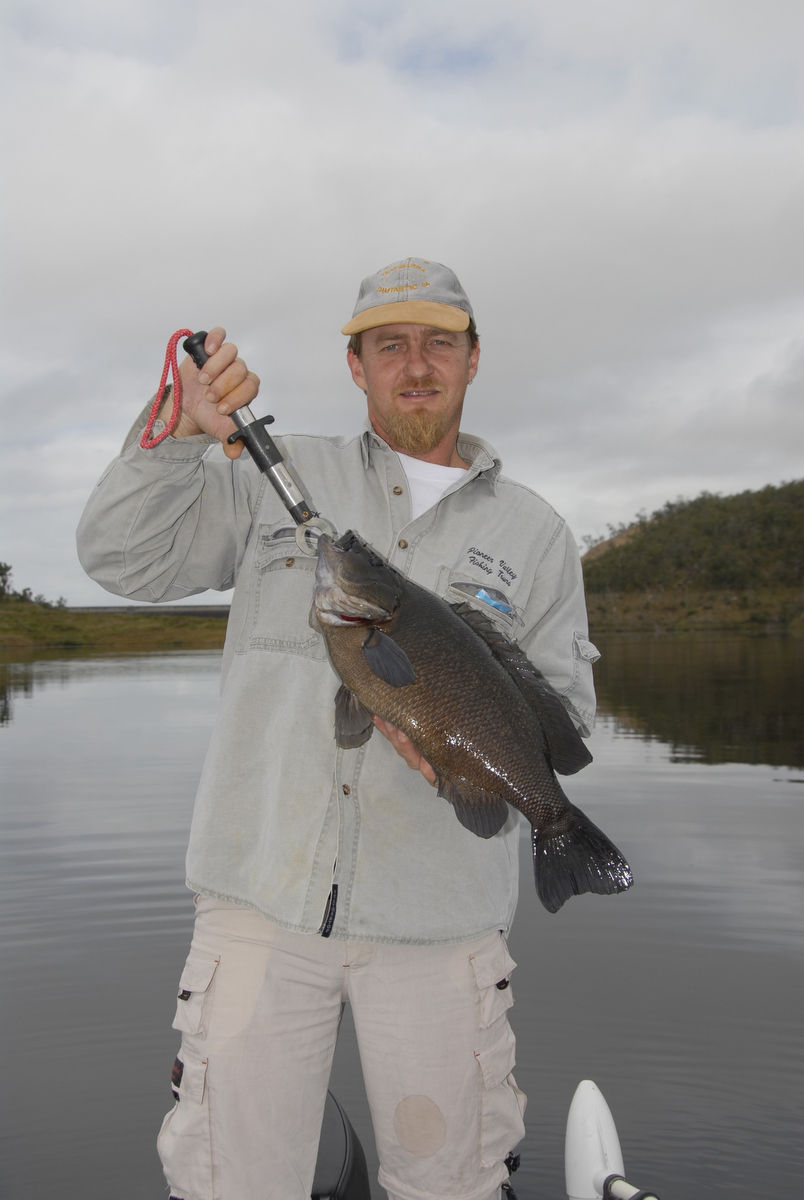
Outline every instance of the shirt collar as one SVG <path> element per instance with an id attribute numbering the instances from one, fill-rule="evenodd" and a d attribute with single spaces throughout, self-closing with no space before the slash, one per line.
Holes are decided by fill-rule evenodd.
<path id="1" fill-rule="evenodd" d="M 479 476 L 486 478 L 495 493 L 502 465 L 500 456 L 489 443 L 477 436 L 461 431 L 458 438 L 458 450 L 462 458 L 470 464 L 464 483 Z M 391 452 L 390 447 L 376 432 L 367 417 L 361 437 L 361 450 L 364 466 L 367 470 L 371 464 L 373 452 Z"/>

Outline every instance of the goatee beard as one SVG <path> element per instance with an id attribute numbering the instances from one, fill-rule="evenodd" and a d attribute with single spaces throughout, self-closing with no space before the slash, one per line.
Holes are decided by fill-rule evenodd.
<path id="1" fill-rule="evenodd" d="M 415 457 L 429 453 L 439 444 L 448 432 L 450 423 L 446 413 L 442 411 L 433 413 L 423 410 L 416 410 L 406 413 L 395 411 L 389 417 L 387 423 L 387 432 L 393 445 L 401 451 Z"/>
<path id="2" fill-rule="evenodd" d="M 404 411 L 394 406 L 387 418 L 387 433 L 391 442 L 402 452 L 415 457 L 429 453 L 439 444 L 449 431 L 451 421 L 446 409 L 442 407 L 435 411 L 423 408 Z M 411 381 L 399 389 L 397 393 L 414 388 L 424 388 L 434 386 L 428 381 Z"/>

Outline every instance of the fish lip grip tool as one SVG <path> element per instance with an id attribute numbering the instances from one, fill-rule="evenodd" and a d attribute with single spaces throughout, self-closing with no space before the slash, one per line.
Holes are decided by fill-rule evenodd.
<path id="1" fill-rule="evenodd" d="M 247 405 L 228 414 L 238 429 L 227 438 L 229 445 L 241 440 L 260 471 L 267 476 L 296 525 L 296 541 L 301 551 L 311 556 L 316 554 L 318 536 L 325 533 L 337 538 L 337 532 L 332 524 L 315 511 L 284 463 L 283 457 L 267 430 L 266 426 L 274 422 L 274 416 L 255 417 Z M 207 331 L 198 331 L 185 339 L 181 345 L 200 370 L 209 357 L 204 348 Z"/>

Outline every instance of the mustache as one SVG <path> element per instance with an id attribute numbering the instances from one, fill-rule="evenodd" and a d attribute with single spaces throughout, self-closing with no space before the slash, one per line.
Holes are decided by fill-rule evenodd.
<path id="1" fill-rule="evenodd" d="M 404 392 L 412 390 L 433 390 L 443 394 L 443 387 L 435 380 L 431 377 L 427 377 L 422 379 L 409 379 L 397 386 L 393 390 L 393 397 L 396 398 Z"/>

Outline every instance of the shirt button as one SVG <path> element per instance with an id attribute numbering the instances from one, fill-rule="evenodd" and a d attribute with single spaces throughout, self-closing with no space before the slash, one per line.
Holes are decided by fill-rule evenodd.
<path id="1" fill-rule="evenodd" d="M 286 559 L 285 563 L 286 567 L 290 567 L 294 565 L 295 559 L 292 557 Z"/>
<path id="2" fill-rule="evenodd" d="M 402 537 L 398 542 L 398 548 L 405 550 L 408 546 L 408 541 Z"/>
<path id="3" fill-rule="evenodd" d="M 343 790 L 343 794 L 348 796 L 351 792 L 351 790 L 350 786 L 345 784 L 342 789 Z"/>
<path id="4" fill-rule="evenodd" d="M 393 488 L 393 493 L 398 496 L 403 494 L 403 488 L 398 485 Z"/>

